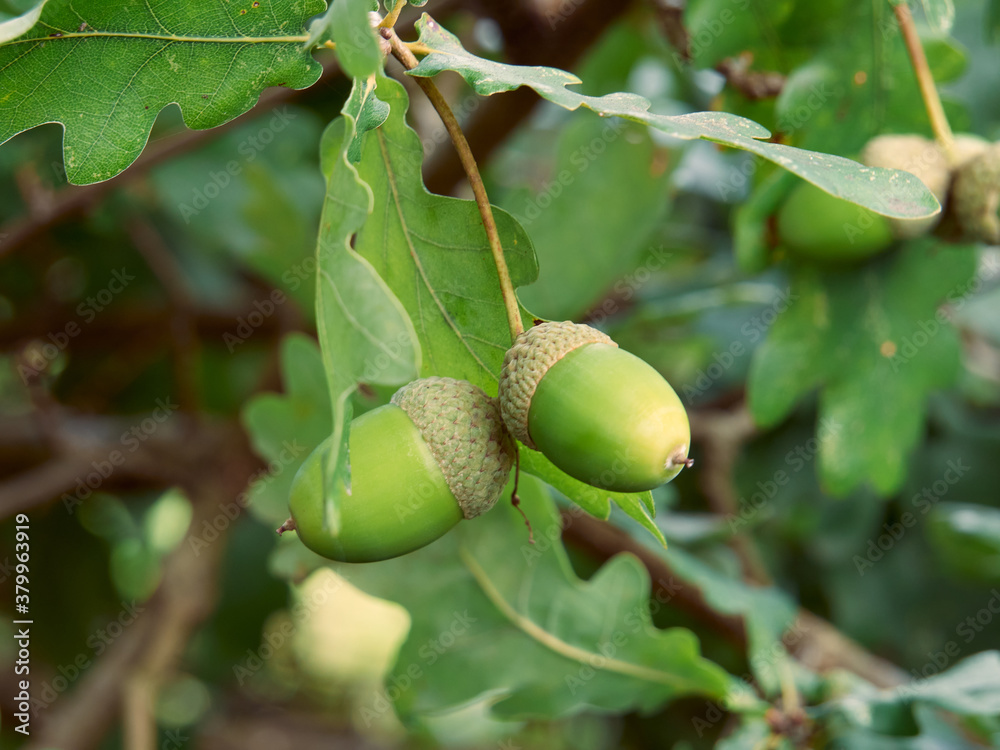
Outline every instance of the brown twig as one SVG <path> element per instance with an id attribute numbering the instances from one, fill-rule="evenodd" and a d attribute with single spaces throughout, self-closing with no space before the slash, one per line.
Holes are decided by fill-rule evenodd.
<path id="1" fill-rule="evenodd" d="M 500 290 L 507 316 L 510 334 L 512 342 L 524 330 L 519 306 L 507 264 L 492 208 L 477 164 L 461 126 L 444 97 L 430 78 L 416 77 L 416 82 L 439 115 L 453 143 L 475 197 L 498 276 Z M 383 37 L 388 40 L 393 54 L 408 71 L 419 65 L 416 57 L 399 38 L 392 28 L 381 29 Z"/>
<path id="2" fill-rule="evenodd" d="M 171 673 L 186 643 L 214 606 L 218 565 L 224 545 L 222 531 L 217 539 L 202 546 L 182 542 L 165 562 L 160 586 L 134 621 L 81 678 L 78 684 L 37 717 L 38 727 L 27 750 L 56 747 L 66 750 L 90 750 L 98 746 L 119 714 L 123 716 L 126 746 L 132 750 L 153 750 L 156 746 L 156 730 L 151 709 L 160 683 Z M 239 431 L 232 425 L 199 426 L 197 434 L 171 440 L 174 462 L 186 466 L 186 473 L 178 480 L 195 507 L 188 533 L 198 533 L 204 522 L 217 516 L 219 499 L 235 496 L 258 466 Z M 148 457 L 152 460 L 163 460 L 162 450 Z"/>
<path id="3" fill-rule="evenodd" d="M 191 465 L 204 459 L 211 447 L 199 436 L 197 424 L 191 416 L 182 414 L 171 415 L 151 433 L 144 433 L 139 449 L 132 451 L 125 447 L 120 437 L 142 421 L 144 414 L 132 417 L 81 415 L 62 408 L 57 415 L 59 437 L 54 445 L 48 432 L 31 416 L 0 419 L 0 430 L 6 438 L 0 445 L 5 454 L 9 449 L 22 457 L 33 455 L 37 457 L 36 465 L 0 482 L 0 519 L 57 500 L 62 493 L 71 493 L 96 472 L 94 461 L 114 468 L 111 474 L 100 479 L 103 490 L 141 482 L 155 487 L 179 483 L 188 473 Z M 112 453 L 120 453 L 121 463 L 111 464 Z"/>
<path id="4" fill-rule="evenodd" d="M 150 145 L 128 169 L 110 180 L 86 186 L 67 186 L 55 193 L 48 204 L 31 213 L 0 226 L 0 258 L 22 247 L 48 229 L 91 209 L 103 200 L 112 192 L 140 178 L 153 168 L 198 148 L 219 137 L 223 134 L 268 110 L 304 95 L 302 91 L 282 88 L 265 91 L 251 110 L 216 128 L 205 130 L 185 130 Z M 324 63 L 324 73 L 319 82 L 307 91 L 314 91 L 322 84 L 341 75 L 339 68 L 331 58 Z"/>
<path id="5" fill-rule="evenodd" d="M 182 409 L 193 413 L 198 409 L 199 401 L 197 381 L 200 344 L 198 340 L 195 321 L 195 305 L 184 274 L 173 254 L 160 233 L 147 221 L 136 218 L 128 222 L 127 229 L 133 244 L 160 282 L 169 300 L 172 311 L 170 330 L 172 346 L 174 353 L 174 378 L 177 384 L 179 401 Z"/>
<path id="6" fill-rule="evenodd" d="M 950 163 L 954 164 L 956 157 L 953 134 L 944 111 L 927 59 L 908 5 L 904 3 L 894 4 L 894 9 L 929 118 L 932 130 L 936 139 L 944 151 Z"/>
<path id="7" fill-rule="evenodd" d="M 745 96 L 748 100 L 755 101 L 777 97 L 781 92 L 785 84 L 785 76 L 779 73 L 771 71 L 759 71 L 751 70 L 752 56 L 748 53 L 744 53 L 736 57 L 723 60 L 716 65 L 715 69 L 726 78 L 727 82 Z"/>
<path id="8" fill-rule="evenodd" d="M 654 584 L 653 594 L 657 595 L 657 588 L 669 587 L 670 603 L 701 621 L 742 648 L 747 648 L 747 635 L 742 619 L 721 614 L 706 603 L 700 591 L 678 577 L 660 553 L 639 543 L 623 530 L 585 514 L 564 515 L 564 540 L 602 561 L 622 552 L 633 554 L 644 564 Z M 893 687 L 905 682 L 907 675 L 896 666 L 868 652 L 825 620 L 805 610 L 800 610 L 797 623 L 790 628 L 800 635 L 788 645 L 790 652 L 809 668 L 819 672 L 840 668 L 853 672 L 879 687 Z"/>
<path id="9" fill-rule="evenodd" d="M 683 18 L 686 0 L 650 0 L 656 18 L 667 40 L 676 51 L 682 62 L 691 62 L 690 37 L 683 22 Z"/>

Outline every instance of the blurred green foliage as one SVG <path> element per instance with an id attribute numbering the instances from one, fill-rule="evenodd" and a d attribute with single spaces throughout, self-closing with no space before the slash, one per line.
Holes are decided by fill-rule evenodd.
<path id="1" fill-rule="evenodd" d="M 998 251 L 935 239 L 901 242 L 868 262 L 834 267 L 795 260 L 773 235 L 773 215 L 798 180 L 749 154 L 542 102 L 483 165 L 489 196 L 524 227 L 520 298 L 531 314 L 590 321 L 664 372 L 693 414 L 711 415 L 747 401 L 759 425 L 733 458 L 734 509 L 720 514 L 698 469 L 622 509 L 552 478 L 555 491 L 528 477 L 522 492 L 537 542 L 527 546 L 522 517 L 504 506 L 410 557 L 369 567 L 327 566 L 290 536 L 275 537 L 297 465 L 331 430 L 329 387 L 315 340 L 315 244 L 325 200 L 320 137 L 349 95 L 348 82 L 327 78 L 289 103 L 246 118 L 108 192 L 86 209 L 0 257 L 0 418 L 8 425 L 50 404 L 135 425 L 189 379 L 202 420 L 241 423 L 261 461 L 228 528 L 213 612 L 187 644 L 155 707 L 160 746 L 187 746 L 221 726 L 280 715 L 389 747 L 758 748 L 773 734 L 762 709 L 797 690 L 813 733 L 797 747 L 872 749 L 1000 747 L 998 664 L 1000 597 L 1000 424 Z M 651 5 L 638 4 L 604 33 L 575 67 L 585 95 L 636 92 L 667 116 L 708 109 L 752 118 L 789 145 L 852 158 L 875 133 L 932 134 L 889 3 L 690 0 L 683 16 L 694 58 L 688 65 L 666 41 Z M 76 487 L 32 509 L 32 676 L 37 696 L 51 696 L 38 721 L 57 711 L 151 602 L 169 556 L 205 535 L 204 526 L 187 530 L 193 500 L 179 489 L 133 481 L 91 492 Z M 927 0 L 916 14 L 953 129 L 998 137 L 996 4 L 958 0 L 950 29 L 947 2 Z M 558 541 L 560 516 L 581 512 L 574 501 L 609 521 L 703 597 L 710 612 L 742 621 L 747 643 L 741 645 L 667 597 L 650 593 L 646 572 L 632 556 L 604 562 L 591 550 Z M 59 128 L 46 124 L 0 146 L 0 235 L 68 190 Z M 804 634 L 793 625 L 799 606 L 821 616 L 872 653 L 895 663 L 909 684 L 886 692 L 847 672 L 813 673 L 791 655 Z M 11 716 L 14 600 L 10 517 L 0 524 L 0 654 L 4 742 L 17 746 Z M 749 69 L 785 75 L 779 96 L 753 100 L 710 69 L 746 52 Z M 503 58 L 504 51 L 479 46 L 492 26 L 463 7 L 436 18 L 477 55 Z M 401 229 L 389 226 L 386 201 L 354 247 L 378 269 L 383 228 L 402 258 Z M 735 533 L 754 541 L 774 585 L 748 585 L 729 541 Z M 688 679 L 683 691 L 606 670 L 608 659 Z M 5 430 L 0 446 L 5 476 L 40 465 L 37 451 L 15 449 Z M 168 106 L 155 121 L 152 145 L 185 136 L 179 110 Z M 503 326 L 482 312 L 484 358 L 498 365 Z M 383 384 L 354 392 L 349 409 L 358 414 L 387 400 L 393 388 Z M 388 127 L 398 154 L 418 158 L 398 107 Z M 370 133 L 359 174 L 384 195 Z M 178 330 L 193 330 L 197 356 L 178 368 Z M 443 226 L 416 226 L 417 239 L 439 244 L 458 235 Z M 472 206 L 449 201 L 445 218 L 478 227 Z M 165 275 L 141 239 L 152 236 L 176 269 Z M 462 277 L 485 300 L 489 263 Z M 695 433 L 695 466 L 711 466 L 710 446 Z M 428 114 L 413 96 L 411 123 L 423 136 Z M 475 95 L 455 77 L 447 96 L 455 103 Z M 408 195 L 427 201 L 410 163 Z M 16 15 L 34 3 L 5 0 L 0 12 Z M 108 294 L 116 271 L 132 278 L 120 293 Z M 543 645 L 553 637 L 572 648 L 562 654 Z M 793 730 L 772 747 L 796 747 Z M 116 730 L 103 746 L 122 746 Z"/>

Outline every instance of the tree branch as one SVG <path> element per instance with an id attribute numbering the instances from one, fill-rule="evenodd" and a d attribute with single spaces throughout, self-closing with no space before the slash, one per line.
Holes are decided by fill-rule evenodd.
<path id="1" fill-rule="evenodd" d="M 67 750 L 90 750 L 98 746 L 117 717 L 124 711 L 125 745 L 132 750 L 155 750 L 156 729 L 151 710 L 159 686 L 174 668 L 187 642 L 214 607 L 218 566 L 223 550 L 224 530 L 213 542 L 196 546 L 183 541 L 169 556 L 164 564 L 161 584 L 134 621 L 83 676 L 73 690 L 58 699 L 46 712 L 37 717 L 38 729 L 26 750 L 58 747 Z M 195 438 L 175 442 L 176 460 L 185 462 L 187 473 L 178 483 L 191 499 L 194 511 L 188 533 L 193 533 L 218 514 L 218 501 L 236 495 L 259 465 L 235 425 L 203 427 Z M 192 459 L 188 443 L 198 443 L 200 456 Z"/>
<path id="2" fill-rule="evenodd" d="M 670 582 L 671 605 L 689 613 L 744 649 L 748 643 L 743 619 L 722 615 L 706 604 L 700 591 L 684 582 L 658 553 L 636 541 L 625 531 L 585 514 L 564 516 L 564 539 L 571 544 L 588 552 L 602 562 L 623 551 L 634 555 L 645 565 L 653 582 Z M 799 610 L 797 625 L 790 628 L 802 636 L 788 647 L 795 657 L 810 669 L 821 672 L 839 668 L 853 672 L 879 687 L 892 687 L 905 682 L 907 676 L 904 671 L 887 661 L 868 652 L 825 620 L 805 610 Z"/>

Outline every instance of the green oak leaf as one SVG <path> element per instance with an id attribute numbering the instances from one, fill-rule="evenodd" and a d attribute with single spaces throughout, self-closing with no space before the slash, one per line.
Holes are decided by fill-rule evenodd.
<path id="1" fill-rule="evenodd" d="M 931 512 L 928 536 L 937 559 L 943 562 L 947 568 L 962 577 L 976 582 L 993 583 L 1000 581 L 1000 509 L 968 503 L 941 502 Z"/>
<path id="2" fill-rule="evenodd" d="M 264 88 L 279 85 L 299 89 L 312 85 L 323 71 L 304 44 L 308 36 L 301 32 L 308 18 L 326 9 L 323 0 L 298 0 L 290 4 L 273 0 L 124 0 L 112 4 L 98 0 L 48 0 L 33 27 L 13 39 L 0 39 L 0 144 L 23 131 L 47 123 L 58 122 L 64 126 L 63 150 L 67 179 L 74 184 L 88 184 L 109 179 L 127 168 L 142 152 L 157 114 L 172 102 L 179 105 L 186 125 L 197 130 L 226 123 L 251 108 Z"/>
<path id="3" fill-rule="evenodd" d="M 792 279 L 789 308 L 776 321 L 752 359 L 748 380 L 748 403 L 757 423 L 767 427 L 783 419 L 806 393 L 821 386 L 819 413 L 819 472 L 822 483 L 832 493 L 841 497 L 867 481 L 885 496 L 901 488 L 910 452 L 920 439 L 929 391 L 951 385 L 959 371 L 959 342 L 954 328 L 936 310 L 941 301 L 960 302 L 968 291 L 976 261 L 976 248 L 944 245 L 929 239 L 904 244 L 900 251 L 879 262 L 844 270 L 802 265 Z"/>
<path id="4" fill-rule="evenodd" d="M 373 218 L 358 231 L 353 250 L 368 259 L 400 300 L 413 321 L 424 356 L 420 377 L 437 375 L 466 379 L 495 396 L 502 359 L 511 341 L 497 277 L 476 203 L 430 194 L 423 185 L 420 169 L 423 152 L 418 136 L 404 123 L 408 99 L 400 83 L 380 76 L 374 93 L 359 81 L 347 105 L 358 111 L 360 123 L 374 100 L 389 106 L 390 112 L 380 125 L 368 122 L 369 131 L 359 134 L 349 147 L 361 154 L 357 172 L 375 193 Z M 608 512 L 607 497 L 611 497 L 664 544 L 662 534 L 649 516 L 652 501 L 648 494 L 603 493 L 570 478 L 527 449 L 521 454 L 572 500 L 606 518 Z M 531 242 L 518 222 L 503 210 L 493 208 L 515 287 L 531 283 L 537 277 L 537 265 Z M 524 312 L 527 326 L 532 317 Z M 376 110 L 375 120 L 383 118 Z"/>
<path id="5" fill-rule="evenodd" d="M 700 656 L 696 637 L 686 629 L 659 630 L 652 624 L 649 608 L 650 583 L 647 571 L 635 557 L 625 554 L 613 558 L 586 583 L 575 576 L 560 540 L 560 517 L 540 482 L 523 477 L 520 491 L 522 507 L 534 527 L 536 543 L 529 545 L 523 519 L 512 505 L 505 503 L 479 518 L 464 523 L 436 543 L 403 558 L 367 566 L 339 566 L 355 586 L 408 607 L 412 618 L 411 630 L 387 682 L 403 717 L 446 711 L 488 696 L 495 718 L 558 717 L 593 709 L 607 711 L 652 710 L 682 695 L 701 694 L 717 700 L 734 688 L 735 682 L 723 669 Z M 361 708 L 361 717 L 377 709 L 377 701 Z"/>
<path id="6" fill-rule="evenodd" d="M 603 520 L 607 520 L 610 515 L 610 502 L 614 501 L 624 512 L 643 526 L 665 547 L 666 541 L 662 532 L 652 519 L 655 514 L 655 505 L 651 492 L 633 493 L 623 493 L 600 489 L 584 483 L 566 474 L 549 461 L 542 453 L 519 445 L 520 459 L 520 468 L 525 472 L 541 479 L 575 503 L 588 513 Z"/>
<path id="7" fill-rule="evenodd" d="M 330 39 L 336 44 L 335 51 L 339 63 L 350 78 L 367 78 L 382 67 L 383 57 L 374 30 L 369 22 L 368 13 L 379 9 L 377 0 L 334 0 L 326 14 L 311 24 L 307 46 L 312 46 Z"/>
<path id="8" fill-rule="evenodd" d="M 43 0 L 37 6 L 19 16 L 7 19 L 0 24 L 0 44 L 17 38 L 26 33 L 36 24 L 47 1 Z M 0 13 L 0 18 L 5 17 Z"/>
<path id="9" fill-rule="evenodd" d="M 428 193 L 420 176 L 423 152 L 419 137 L 405 122 L 408 99 L 401 83 L 379 76 L 375 95 L 391 108 L 388 117 L 379 127 L 363 134 L 357 173 L 375 194 L 372 216 L 357 233 L 353 249 L 368 261 L 396 294 L 412 320 L 424 355 L 420 377 L 435 375 L 466 379 L 495 396 L 503 357 L 511 342 L 495 266 L 476 203 Z M 529 237 L 513 218 L 503 210 L 493 208 L 514 286 L 529 284 L 537 277 L 537 264 Z"/>
<path id="10" fill-rule="evenodd" d="M 348 102 L 345 106 L 345 110 L 350 112 L 355 120 L 355 132 L 347 151 L 348 160 L 353 163 L 360 161 L 363 138 L 366 133 L 381 126 L 389 116 L 390 108 L 388 104 L 379 100 L 375 93 L 375 79 L 370 77 L 363 80 L 355 79 Z"/>
<path id="11" fill-rule="evenodd" d="M 789 631 L 798 614 L 798 607 L 787 594 L 775 587 L 751 586 L 741 580 L 724 575 L 692 555 L 675 546 L 663 555 L 669 562 L 670 568 L 677 576 L 698 588 L 707 603 L 718 612 L 743 618 L 747 634 L 749 662 L 755 677 L 767 693 L 775 693 L 780 687 L 780 667 L 789 663 L 790 657 L 783 643 L 783 638 L 802 637 Z"/>
<path id="12" fill-rule="evenodd" d="M 320 351 L 313 340 L 301 334 L 291 334 L 283 340 L 281 348 L 281 368 L 285 394 L 268 393 L 257 395 L 247 403 L 242 412 L 241 419 L 256 453 L 272 464 L 267 472 L 253 483 L 249 491 L 250 509 L 253 514 L 267 523 L 276 526 L 288 517 L 288 497 L 292 479 L 309 452 L 332 432 L 329 390 L 324 375 Z"/>
<path id="13" fill-rule="evenodd" d="M 335 515 L 337 501 L 349 493 L 348 444 L 350 423 L 353 413 L 348 399 L 360 382 L 384 385 L 400 385 L 416 378 L 420 360 L 420 347 L 413 324 L 397 298 L 372 266 L 351 247 L 357 233 L 367 224 L 374 206 L 373 192 L 361 179 L 347 155 L 354 138 L 356 97 L 351 96 L 345 105 L 344 113 L 327 128 L 321 143 L 321 162 L 327 185 L 317 247 L 317 327 L 333 412 L 333 430 L 329 440 L 318 448 L 325 453 L 325 499 L 328 517 Z"/>
<path id="14" fill-rule="evenodd" d="M 582 82 L 575 75 L 554 68 L 508 65 L 476 57 L 465 50 L 457 38 L 425 14 L 417 23 L 419 39 L 430 51 L 409 75 L 430 77 L 447 70 L 458 72 L 479 94 L 488 95 L 528 86 L 544 98 L 569 110 L 585 107 L 603 116 L 616 116 L 640 122 L 675 137 L 686 139 L 703 139 L 755 153 L 834 195 L 890 217 L 916 218 L 934 215 L 941 210 L 937 200 L 917 177 L 903 171 L 866 167 L 843 157 L 813 152 L 760 140 L 770 137 L 770 133 L 759 124 L 738 116 L 722 112 L 704 112 L 675 116 L 658 115 L 649 112 L 650 102 L 642 96 L 629 93 L 614 93 L 599 97 L 586 96 L 568 88 Z"/>
<path id="15" fill-rule="evenodd" d="M 518 292 L 525 305 L 540 317 L 556 320 L 577 320 L 612 291 L 628 300 L 636 291 L 618 280 L 641 265 L 649 272 L 664 268 L 669 253 L 662 249 L 649 251 L 650 236 L 671 206 L 671 165 L 677 160 L 664 158 L 666 152 L 655 145 L 645 127 L 618 119 L 607 121 L 592 118 L 571 120 L 562 134 L 552 166 L 552 180 L 539 192 L 527 173 L 518 189 L 497 197 L 499 203 L 517 218 L 530 233 L 540 263 L 539 281 Z M 580 206 L 601 205 L 601 211 L 580 211 Z"/>

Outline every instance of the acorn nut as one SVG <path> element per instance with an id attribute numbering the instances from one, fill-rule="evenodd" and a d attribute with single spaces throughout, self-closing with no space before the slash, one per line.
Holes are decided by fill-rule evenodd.
<path id="1" fill-rule="evenodd" d="M 886 217 L 831 194 L 810 183 L 803 181 L 793 188 L 777 213 L 777 231 L 783 245 L 794 254 L 816 260 L 833 261 L 853 261 L 870 257 L 887 248 L 893 241 L 892 229 Z"/>
<path id="2" fill-rule="evenodd" d="M 608 336 L 589 326 L 565 322 L 547 322 L 521 333 L 506 354 L 499 384 L 499 399 L 502 416 L 510 432 L 527 447 L 541 451 L 554 465 L 575 478 L 599 488 L 629 492 L 649 490 L 674 478 L 682 468 L 689 465 L 690 428 L 685 410 L 673 389 L 656 370 L 639 358 L 618 348 Z"/>
<path id="3" fill-rule="evenodd" d="M 793 189 L 777 214 L 778 233 L 784 245 L 792 252 L 811 259 L 853 261 L 871 257 L 885 249 L 896 239 L 908 239 L 924 235 L 933 229 L 941 218 L 940 214 L 920 219 L 890 219 L 858 205 L 834 196 L 807 182 L 802 182 Z M 951 172 L 946 154 L 936 142 L 918 135 L 880 135 L 869 141 L 858 158 L 867 166 L 901 170 L 916 175 L 943 205 L 948 195 Z"/>
<path id="4" fill-rule="evenodd" d="M 943 150 L 936 141 L 917 135 L 880 135 L 868 142 L 861 154 L 860 161 L 868 166 L 902 170 L 917 176 L 943 206 L 947 197 L 951 176 L 948 160 Z M 887 219 L 888 223 L 895 238 L 908 239 L 924 235 L 933 229 L 941 219 L 941 213 L 920 219 Z"/>
<path id="5" fill-rule="evenodd" d="M 294 526 L 302 542 L 319 555 L 342 562 L 372 562 L 402 555 L 435 541 L 463 518 L 473 518 L 492 508 L 507 482 L 514 459 L 514 442 L 502 423 L 497 402 L 470 382 L 434 376 L 412 382 L 398 391 L 387 405 L 372 410 L 352 421 L 349 439 L 350 487 L 347 495 L 335 504 L 325 523 L 324 476 L 332 437 L 319 446 L 306 460 L 293 481 L 289 503 Z"/>

